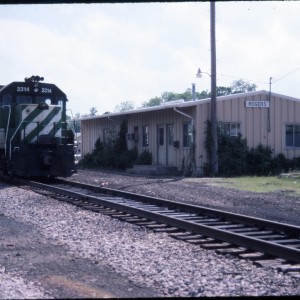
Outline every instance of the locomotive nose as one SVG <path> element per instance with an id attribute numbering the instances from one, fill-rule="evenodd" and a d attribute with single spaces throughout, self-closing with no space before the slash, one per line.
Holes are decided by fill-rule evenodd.
<path id="1" fill-rule="evenodd" d="M 42 161 L 43 165 L 49 166 L 53 164 L 53 156 L 50 154 L 46 154 L 42 155 Z"/>

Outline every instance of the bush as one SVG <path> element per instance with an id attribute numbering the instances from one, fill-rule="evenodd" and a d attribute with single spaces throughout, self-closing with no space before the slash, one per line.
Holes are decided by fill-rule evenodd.
<path id="1" fill-rule="evenodd" d="M 127 145 L 127 137 L 126 137 L 128 129 L 127 122 L 125 121 L 124 120 L 121 124 L 119 134 L 117 139 L 116 139 L 114 144 L 116 153 L 119 154 L 126 152 L 128 150 Z"/>
<path id="2" fill-rule="evenodd" d="M 278 175 L 281 173 L 287 173 L 292 165 L 292 162 L 285 158 L 286 157 L 282 154 L 278 154 L 271 162 L 272 174 L 274 175 Z"/>
<path id="3" fill-rule="evenodd" d="M 93 163 L 93 155 L 89 153 L 85 155 L 80 161 L 80 165 L 85 166 L 91 166 Z"/>
<path id="4" fill-rule="evenodd" d="M 245 173 L 247 169 L 246 156 L 247 158 L 248 148 L 246 139 L 242 139 L 241 136 L 231 138 L 221 133 L 218 140 L 218 146 L 219 152 L 218 150 L 219 160 L 219 174 L 222 176 L 228 176 L 226 177 L 235 176 L 239 176 Z"/>
<path id="5" fill-rule="evenodd" d="M 139 165 L 151 165 L 152 163 L 152 155 L 149 151 L 145 150 L 136 158 L 136 159 L 134 163 L 134 164 Z"/>
<path id="6" fill-rule="evenodd" d="M 300 170 L 300 157 L 296 157 L 298 158 L 293 158 L 290 162 L 290 168 L 293 170 Z"/>
<path id="7" fill-rule="evenodd" d="M 103 163 L 102 162 L 101 166 L 106 167 L 110 167 L 114 168 L 115 166 L 115 162 L 118 155 L 115 150 L 114 143 L 112 142 L 107 142 L 109 143 L 105 143 L 104 146 L 102 153 L 102 159 Z M 98 155 L 101 155 L 101 153 L 100 151 Z"/>
<path id="8" fill-rule="evenodd" d="M 287 159 L 283 154 L 278 154 L 276 157 L 272 158 L 273 151 L 271 150 L 270 146 L 265 146 L 261 144 L 254 148 L 249 149 L 246 140 L 240 136 L 236 137 L 231 137 L 222 133 L 218 129 L 218 146 L 219 168 L 219 175 L 228 177 L 233 176 L 240 176 L 244 175 L 259 176 L 277 175 L 283 172 L 287 172 L 290 170 L 300 170 L 300 156 L 291 160 Z M 207 121 L 206 139 L 205 144 L 208 154 L 209 159 L 211 162 L 211 142 L 210 131 L 211 125 L 209 121 Z M 204 175 L 210 175 L 210 163 L 204 164 Z"/>
<path id="9" fill-rule="evenodd" d="M 261 176 L 268 175 L 272 174 L 272 151 L 270 147 L 271 146 L 265 146 L 261 144 L 259 144 L 256 148 L 252 148 L 249 152 L 247 156 L 248 174 L 251 175 Z"/>
<path id="10" fill-rule="evenodd" d="M 127 124 L 125 120 L 121 125 L 119 134 L 116 139 L 106 143 L 102 142 L 99 137 L 96 141 L 94 149 L 91 154 L 87 154 L 81 161 L 81 165 L 90 167 L 94 166 L 99 167 L 111 168 L 124 169 L 132 167 L 137 160 L 141 164 L 152 164 L 152 155 L 148 151 L 144 151 L 139 157 L 137 149 L 128 150 L 127 147 L 126 132 L 127 134 Z"/>
<path id="11" fill-rule="evenodd" d="M 133 167 L 133 165 L 135 161 L 137 158 L 138 153 L 136 148 L 135 148 L 131 150 L 127 150 L 121 153 L 116 159 L 116 167 L 124 170 L 124 169 Z"/>

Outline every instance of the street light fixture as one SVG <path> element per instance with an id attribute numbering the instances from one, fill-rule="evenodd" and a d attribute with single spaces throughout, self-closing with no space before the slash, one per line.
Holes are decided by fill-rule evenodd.
<path id="1" fill-rule="evenodd" d="M 202 73 L 204 73 L 211 77 L 211 75 L 210 74 L 206 72 L 202 72 L 200 68 L 198 68 L 198 70 L 196 74 L 196 78 L 202 78 Z M 196 99 L 195 83 L 192 83 L 192 100 L 195 101 Z"/>
<path id="2" fill-rule="evenodd" d="M 196 74 L 197 79 L 198 78 L 202 78 L 202 73 L 204 73 L 211 77 L 211 75 L 210 74 L 206 72 L 202 72 L 200 68 L 198 68 L 198 72 Z"/>

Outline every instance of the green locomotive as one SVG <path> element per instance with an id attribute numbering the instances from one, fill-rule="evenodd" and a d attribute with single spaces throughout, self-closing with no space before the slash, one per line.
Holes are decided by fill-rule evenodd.
<path id="1" fill-rule="evenodd" d="M 71 175 L 76 172 L 76 167 L 74 157 L 74 135 L 72 131 L 68 126 L 66 118 L 66 108 L 67 96 L 56 85 L 47 83 L 42 83 L 44 77 L 33 76 L 29 78 L 25 78 L 24 82 L 13 82 L 4 86 L 0 86 L 0 170 L 5 174 L 23 177 L 66 177 Z"/>

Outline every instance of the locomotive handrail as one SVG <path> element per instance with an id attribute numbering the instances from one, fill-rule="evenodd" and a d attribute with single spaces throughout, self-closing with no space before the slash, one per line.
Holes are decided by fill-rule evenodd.
<path id="1" fill-rule="evenodd" d="M 5 138 L 5 146 L 4 144 L 5 148 L 4 146 L 5 152 L 5 156 L 6 158 L 7 150 L 7 140 L 9 128 L 11 113 L 11 105 L 4 105 L 2 106 L 1 107 L 1 108 L 8 107 L 9 109 L 9 114 L 8 118 L 7 127 Z"/>

